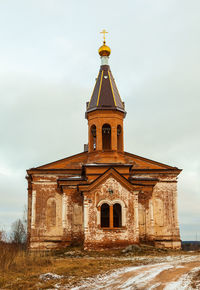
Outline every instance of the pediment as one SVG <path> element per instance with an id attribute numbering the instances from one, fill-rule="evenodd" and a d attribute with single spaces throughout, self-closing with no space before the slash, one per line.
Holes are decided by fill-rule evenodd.
<path id="1" fill-rule="evenodd" d="M 73 169 L 77 168 L 79 169 L 81 168 L 83 164 L 87 163 L 87 152 L 83 152 L 72 156 L 67 157 L 63 159 L 46 164 L 35 168 L 34 169 L 40 170 L 62 169 Z"/>
<path id="2" fill-rule="evenodd" d="M 30 169 L 35 170 L 52 170 L 77 169 L 81 170 L 83 165 L 86 165 L 88 162 L 88 152 L 83 152 L 78 154 L 71 156 L 46 164 L 33 168 Z M 182 171 L 176 167 L 171 166 L 155 161 L 136 155 L 126 152 L 123 153 L 125 159 L 125 163 L 121 163 L 121 164 L 125 164 L 132 165 L 132 170 L 173 170 L 178 171 Z M 113 167 L 115 167 L 115 163 L 113 163 Z M 99 165 L 102 163 L 98 163 Z"/>
<path id="3" fill-rule="evenodd" d="M 124 156 L 126 161 L 126 163 L 132 164 L 132 170 L 137 169 L 155 169 L 160 170 L 158 169 L 165 170 L 180 170 L 176 167 L 175 167 L 165 164 L 159 162 L 146 158 L 130 153 L 126 152 L 124 152 Z"/>
<path id="4" fill-rule="evenodd" d="M 91 183 L 89 184 L 80 185 L 79 188 L 80 191 L 91 191 L 95 189 L 97 187 L 102 184 L 109 183 L 109 179 L 111 183 L 112 182 L 114 180 L 120 184 L 122 186 L 128 190 L 133 190 L 133 185 L 125 178 L 115 169 L 114 168 L 110 168 Z"/>

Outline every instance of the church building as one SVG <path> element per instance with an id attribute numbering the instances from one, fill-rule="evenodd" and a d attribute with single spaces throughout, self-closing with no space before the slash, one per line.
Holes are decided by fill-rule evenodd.
<path id="1" fill-rule="evenodd" d="M 30 249 L 53 249 L 81 243 L 86 250 L 123 247 L 133 244 L 145 243 L 160 247 L 179 249 L 181 245 L 178 220 L 177 205 L 177 178 L 181 171 L 180 169 L 133 154 L 124 151 L 124 128 L 123 123 L 126 116 L 125 105 L 120 96 L 108 62 L 111 51 L 105 41 L 105 30 L 103 45 L 98 49 L 101 60 L 101 65 L 90 100 L 86 105 L 85 117 L 88 121 L 88 144 L 84 146 L 84 152 L 44 165 L 27 170 L 28 190 L 28 243 Z"/>

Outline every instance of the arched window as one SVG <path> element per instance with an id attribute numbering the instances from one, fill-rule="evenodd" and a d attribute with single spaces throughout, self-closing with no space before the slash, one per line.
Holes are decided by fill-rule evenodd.
<path id="1" fill-rule="evenodd" d="M 117 150 L 122 151 L 122 130 L 120 125 L 118 125 L 117 128 Z"/>
<path id="2" fill-rule="evenodd" d="M 126 220 L 122 221 L 122 208 L 124 212 L 124 210 L 121 204 L 117 202 L 109 205 L 109 204 L 105 202 L 101 204 L 100 210 L 100 215 L 101 217 L 99 221 L 101 220 L 101 227 L 104 228 L 118 228 L 122 227 L 125 221 Z"/>
<path id="3" fill-rule="evenodd" d="M 117 203 L 113 205 L 113 226 L 116 227 L 121 227 L 122 225 L 122 214 L 121 205 L 118 203 Z"/>
<path id="4" fill-rule="evenodd" d="M 91 150 L 96 150 L 96 126 L 94 125 L 92 125 L 91 130 L 90 136 L 91 140 L 90 138 L 91 144 Z"/>
<path id="5" fill-rule="evenodd" d="M 56 203 L 54 199 L 55 198 L 49 198 L 47 202 L 47 206 L 46 215 L 47 226 L 51 227 L 56 226 Z"/>
<path id="6" fill-rule="evenodd" d="M 105 204 L 102 204 L 101 209 L 101 227 L 109 227 L 110 225 L 110 208 L 108 204 L 107 203 L 103 203 Z"/>
<path id="7" fill-rule="evenodd" d="M 111 148 L 111 126 L 108 124 L 104 124 L 102 127 L 102 146 L 103 150 L 110 150 Z"/>

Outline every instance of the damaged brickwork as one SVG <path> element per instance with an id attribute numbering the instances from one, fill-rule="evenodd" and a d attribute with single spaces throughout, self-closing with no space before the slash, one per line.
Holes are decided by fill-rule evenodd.
<path id="1" fill-rule="evenodd" d="M 166 174 L 163 173 L 163 169 L 156 169 L 155 173 L 153 169 L 148 169 L 149 173 L 142 174 L 141 169 L 138 175 L 133 172 L 133 165 L 122 164 L 117 166 L 102 164 L 89 164 L 88 176 L 74 175 L 70 175 L 68 169 L 64 170 L 62 174 L 52 174 L 49 169 L 33 169 L 29 170 L 29 211 L 29 246 L 33 249 L 47 249 L 58 248 L 77 243 L 84 244 L 85 249 L 96 249 L 116 247 L 120 247 L 141 242 L 151 243 L 159 247 L 180 248 L 180 239 L 177 208 L 177 169 L 165 169 Z M 116 228 L 112 226 L 105 228 L 101 226 L 101 207 L 104 203 L 112 207 L 116 204 L 120 204 L 121 208 L 121 223 L 120 227 Z M 82 174 L 86 174 L 87 170 L 87 164 L 86 167 L 82 166 Z M 133 156 L 138 165 L 140 160 Z M 127 172 L 129 170 L 129 178 L 126 178 Z M 65 163 L 69 162 L 66 158 Z M 82 153 L 83 156 L 88 153 Z M 38 172 L 43 171 L 43 174 Z M 91 179 L 90 183 L 87 181 Z"/>
<path id="2" fill-rule="evenodd" d="M 84 152 L 41 166 L 27 170 L 28 192 L 28 243 L 30 249 L 49 249 L 60 248 L 75 244 L 82 244 L 87 250 L 122 247 L 132 244 L 147 243 L 160 247 L 179 249 L 181 245 L 178 220 L 177 203 L 177 181 L 181 170 L 177 168 L 141 157 L 124 151 L 124 119 L 126 115 L 125 105 L 122 101 L 118 91 L 108 63 L 108 57 L 110 50 L 104 45 L 100 54 L 102 63 L 90 101 L 86 105 L 86 112 L 85 116 L 88 122 L 88 144 L 86 144 Z"/>

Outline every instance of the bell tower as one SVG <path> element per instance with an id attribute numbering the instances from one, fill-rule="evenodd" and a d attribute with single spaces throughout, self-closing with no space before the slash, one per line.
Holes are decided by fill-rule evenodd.
<path id="1" fill-rule="evenodd" d="M 98 50 L 101 60 L 101 64 L 99 72 L 90 101 L 86 105 L 86 117 L 88 121 L 88 153 L 93 156 L 92 159 L 98 162 L 123 162 L 124 138 L 123 121 L 126 115 L 124 103 L 121 99 L 111 71 L 108 62 L 111 50 L 106 44 L 105 37 L 106 30 L 103 30 L 104 38 L 103 44 Z"/>

